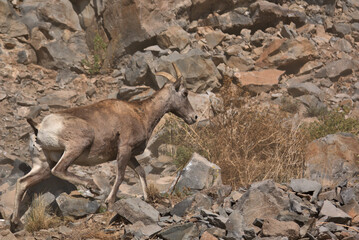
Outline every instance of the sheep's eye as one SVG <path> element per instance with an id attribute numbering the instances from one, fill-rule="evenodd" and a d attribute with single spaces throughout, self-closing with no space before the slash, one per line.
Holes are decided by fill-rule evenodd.
<path id="1" fill-rule="evenodd" d="M 187 97 L 188 95 L 188 91 L 184 91 L 183 94 L 184 97 Z"/>

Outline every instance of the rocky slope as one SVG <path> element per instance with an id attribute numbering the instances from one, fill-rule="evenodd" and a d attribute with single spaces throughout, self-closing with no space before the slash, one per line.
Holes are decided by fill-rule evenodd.
<path id="1" fill-rule="evenodd" d="M 0 0 L 0 114 L 2 119 L 0 129 L 0 220 L 8 218 L 11 211 L 16 179 L 29 170 L 31 163 L 28 151 L 28 135 L 31 130 L 24 118 L 29 117 L 39 121 L 47 114 L 64 108 L 86 104 L 108 98 L 134 100 L 147 98 L 165 83 L 164 78 L 154 75 L 159 71 L 175 72 L 170 63 L 176 63 L 183 74 L 188 86 L 194 93 L 189 97 L 204 121 L 214 114 L 220 102 L 215 95 L 223 84 L 224 79 L 231 79 L 233 86 L 248 94 L 251 100 L 271 105 L 282 105 L 287 100 L 296 102 L 300 105 L 297 117 L 301 119 L 309 109 L 336 108 L 348 109 L 348 116 L 359 117 L 359 85 L 358 81 L 359 55 L 359 2 L 355 0 L 242 1 L 238 0 L 215 1 L 211 0 L 129 1 L 109 0 L 75 1 L 63 0 L 41 1 L 33 0 L 15 1 Z M 21 239 L 43 239 L 47 237 L 69 239 L 77 233 L 76 239 L 92 238 L 105 239 L 127 238 L 200 239 L 244 239 L 287 237 L 291 239 L 354 239 L 358 237 L 357 220 L 358 209 L 356 179 L 359 143 L 356 136 L 337 134 L 314 141 L 308 147 L 306 180 L 282 184 L 266 181 L 252 184 L 248 189 L 233 190 L 214 181 L 214 187 L 192 195 L 176 205 L 164 200 L 153 207 L 138 199 L 120 200 L 115 215 L 100 214 L 88 215 L 97 212 L 101 201 L 82 197 L 86 191 L 72 192 L 76 187 L 53 179 L 48 184 L 48 204 L 57 205 L 64 215 L 74 212 L 60 207 L 74 205 L 66 201 L 77 201 L 76 206 L 91 206 L 75 217 L 82 217 L 73 224 L 31 234 L 22 231 L 15 236 Z M 166 144 L 160 149 L 155 143 L 141 158 L 151 181 L 162 191 L 166 191 L 176 179 L 176 169 L 171 158 L 166 155 Z M 106 189 L 114 176 L 113 162 L 90 169 L 77 167 L 72 169 L 81 175 L 91 174 Z M 130 170 L 120 192 L 133 196 L 141 194 L 139 182 Z M 85 64 L 84 59 L 93 62 L 99 46 L 104 46 L 100 55 L 100 75 L 91 76 L 86 73 L 95 68 L 94 64 Z M 0 237 L 15 239 L 5 221 L 0 221 Z M 204 184 L 199 188 L 189 181 L 187 188 L 199 190 L 210 188 L 212 184 Z M 208 171 L 203 181 L 218 177 L 215 172 Z M 80 228 L 93 227 L 94 233 L 81 233 Z M 127 204 L 127 213 L 120 208 Z M 114 225 L 107 225 L 111 217 Z M 32 192 L 41 191 L 35 188 Z"/>

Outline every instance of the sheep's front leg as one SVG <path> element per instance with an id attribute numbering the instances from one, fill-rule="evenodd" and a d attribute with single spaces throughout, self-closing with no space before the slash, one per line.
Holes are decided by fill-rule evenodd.
<path id="1" fill-rule="evenodd" d="M 109 210 L 110 209 L 112 208 L 115 201 L 116 195 L 118 191 L 119 187 L 122 182 L 124 178 L 126 168 L 129 161 L 131 157 L 131 153 L 132 149 L 128 146 L 120 146 L 118 151 L 117 160 L 117 174 L 115 182 L 109 195 L 105 201 L 105 202 L 108 206 Z"/>

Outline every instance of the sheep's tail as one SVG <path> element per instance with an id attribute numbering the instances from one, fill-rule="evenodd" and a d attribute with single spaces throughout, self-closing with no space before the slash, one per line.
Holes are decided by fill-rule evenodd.
<path id="1" fill-rule="evenodd" d="M 30 118 L 28 118 L 26 119 L 28 123 L 29 123 L 33 130 L 36 136 L 37 136 L 38 132 L 37 123 Z"/>

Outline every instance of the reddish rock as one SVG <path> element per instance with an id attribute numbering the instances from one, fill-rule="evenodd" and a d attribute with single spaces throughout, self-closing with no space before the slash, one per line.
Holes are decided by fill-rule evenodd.
<path id="1" fill-rule="evenodd" d="M 235 73 L 235 75 L 241 85 L 251 92 L 256 93 L 265 92 L 269 91 L 272 87 L 278 84 L 280 76 L 285 72 L 275 69 L 268 69 L 266 70 L 249 72 Z"/>
<path id="2" fill-rule="evenodd" d="M 359 151 L 359 139 L 351 134 L 340 133 L 338 134 L 334 134 L 315 140 L 309 144 L 308 144 L 306 152 L 306 170 L 305 175 L 306 177 L 317 181 L 322 184 L 323 188 L 327 187 L 336 186 L 346 179 L 350 179 L 353 177 L 354 173 L 358 171 Z"/>
<path id="3" fill-rule="evenodd" d="M 262 67 L 268 67 L 273 66 L 278 67 L 282 69 L 287 69 L 291 70 L 293 68 L 300 68 L 304 64 L 313 58 L 316 54 L 316 50 L 314 46 L 308 39 L 300 38 L 299 37 L 295 39 L 276 39 L 264 49 L 263 53 L 260 56 L 256 63 L 257 66 Z"/>

